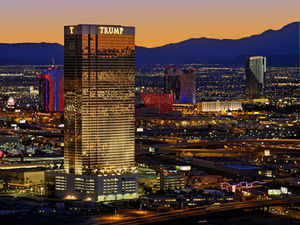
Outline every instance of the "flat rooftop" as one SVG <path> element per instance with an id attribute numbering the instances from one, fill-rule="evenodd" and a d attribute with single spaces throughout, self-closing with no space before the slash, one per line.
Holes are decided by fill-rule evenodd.
<path id="1" fill-rule="evenodd" d="M 245 165 L 233 164 L 231 165 L 223 165 L 224 167 L 240 170 L 253 170 L 260 169 L 260 167 L 249 165 Z"/>

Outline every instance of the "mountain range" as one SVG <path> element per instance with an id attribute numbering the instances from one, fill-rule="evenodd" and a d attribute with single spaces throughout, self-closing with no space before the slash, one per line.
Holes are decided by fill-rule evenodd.
<path id="1" fill-rule="evenodd" d="M 160 47 L 150 48 L 136 46 L 136 65 L 147 64 L 190 64 L 194 63 L 213 64 L 218 64 L 232 66 L 241 66 L 245 64 L 245 60 L 247 56 L 260 55 L 267 56 L 267 66 L 299 66 L 299 30 L 300 22 L 294 22 L 285 26 L 278 30 L 268 30 L 260 34 L 238 39 L 215 39 L 202 37 L 189 39 L 181 42 L 169 44 Z M 51 59 L 55 58 L 55 64 L 63 64 L 63 45 L 56 43 L 13 43 L 15 44 L 0 43 L 0 65 L 14 65 L 21 64 L 44 65 L 51 64 Z"/>

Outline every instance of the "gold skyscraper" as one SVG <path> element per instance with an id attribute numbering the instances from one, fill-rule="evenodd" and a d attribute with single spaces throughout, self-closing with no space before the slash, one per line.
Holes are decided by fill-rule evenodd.
<path id="1" fill-rule="evenodd" d="M 55 179 L 56 192 L 57 196 L 72 196 L 79 199 L 89 198 L 100 201 L 134 198 L 137 194 L 137 175 L 135 171 L 135 145 L 134 141 L 135 129 L 134 104 L 135 68 L 135 27 L 130 27 L 103 25 L 77 25 L 75 26 L 65 26 L 64 30 L 65 36 L 64 68 L 65 72 L 65 94 L 64 98 L 65 106 L 65 131 L 64 174 L 57 175 Z"/>

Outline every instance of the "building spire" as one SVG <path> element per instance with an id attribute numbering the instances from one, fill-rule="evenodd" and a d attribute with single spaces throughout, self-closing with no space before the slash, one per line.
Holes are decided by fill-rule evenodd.
<path id="1" fill-rule="evenodd" d="M 52 67 L 53 69 L 55 65 L 55 61 L 53 56 L 52 58 Z"/>

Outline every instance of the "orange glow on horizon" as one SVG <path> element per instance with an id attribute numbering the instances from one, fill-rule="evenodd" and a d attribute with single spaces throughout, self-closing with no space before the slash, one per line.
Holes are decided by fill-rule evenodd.
<path id="1" fill-rule="evenodd" d="M 37 0 L 17 1 L 19 0 L 10 0 L 1 5 L 2 11 L 0 15 L 1 27 L 1 32 L 0 43 L 41 42 L 55 42 L 63 44 L 63 25 L 90 24 L 117 24 L 136 27 L 136 42 L 137 46 L 154 47 L 166 44 L 178 42 L 192 38 L 198 38 L 202 37 L 224 39 L 237 39 L 264 32 L 265 30 L 272 29 L 277 30 L 292 22 L 299 21 L 299 0 L 293 0 L 286 1 L 278 0 L 254 0 L 250 1 L 234 0 L 188 0 L 184 1 L 180 0 L 153 0 L 149 1 L 133 0 L 121 1 L 123 0 L 114 0 L 106 2 L 92 0 L 80 1 L 64 0 L 66 1 L 52 0 L 46 4 L 42 4 Z"/>

